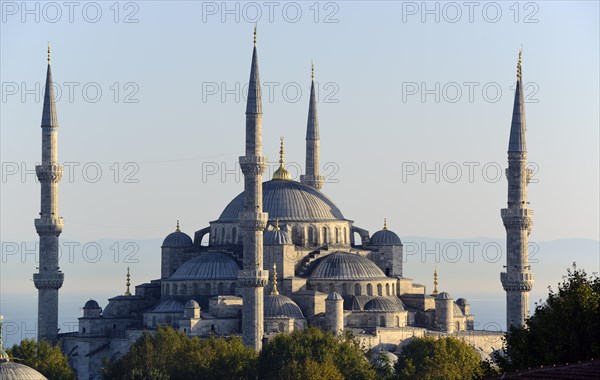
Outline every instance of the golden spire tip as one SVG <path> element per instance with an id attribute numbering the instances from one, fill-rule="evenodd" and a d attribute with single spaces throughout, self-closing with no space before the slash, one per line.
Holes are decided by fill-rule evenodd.
<path id="1" fill-rule="evenodd" d="M 177 221 L 176 228 L 176 232 L 180 232 L 180 224 L 178 219 Z"/>
<path id="2" fill-rule="evenodd" d="M 274 227 L 276 231 L 280 230 L 279 222 L 279 218 L 277 216 L 276 220 L 275 227 Z"/>
<path id="3" fill-rule="evenodd" d="M 387 230 L 388 229 L 387 224 L 387 218 L 384 218 L 384 223 L 383 230 Z"/>
<path id="4" fill-rule="evenodd" d="M 253 37 L 253 42 L 255 46 L 257 42 L 257 25 L 255 22 Z"/>
<path id="5" fill-rule="evenodd" d="M 271 295 L 278 295 L 277 282 L 277 278 L 276 263 L 274 263 L 273 266 L 273 287 L 271 293 Z"/>
<path id="6" fill-rule="evenodd" d="M 48 40 L 47 55 L 47 61 L 49 65 L 51 61 L 51 48 L 50 43 Z"/>
<path id="7" fill-rule="evenodd" d="M 280 137 L 280 152 L 279 167 L 273 174 L 273 179 L 284 180 L 290 180 L 292 179 L 289 173 L 285 168 L 284 163 L 284 137 Z"/>
<path id="8" fill-rule="evenodd" d="M 311 58 L 311 80 L 315 81 L 314 80 L 314 64 Z"/>

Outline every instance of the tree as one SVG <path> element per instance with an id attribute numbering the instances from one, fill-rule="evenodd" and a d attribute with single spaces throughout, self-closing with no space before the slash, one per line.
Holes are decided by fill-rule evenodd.
<path id="1" fill-rule="evenodd" d="M 208 379 L 256 379 L 256 362 L 257 356 L 253 349 L 245 347 L 239 337 L 231 338 L 211 338 L 202 340 L 197 337 L 190 337 L 169 327 L 159 327 L 155 335 L 145 332 L 131 347 L 127 354 L 113 362 L 106 362 L 103 371 L 103 379 L 127 380 Z"/>
<path id="2" fill-rule="evenodd" d="M 358 341 L 350 333 L 337 337 L 331 333 L 315 328 L 310 328 L 302 331 L 296 331 L 291 334 L 281 334 L 276 336 L 263 346 L 258 362 L 258 372 L 259 378 L 264 380 L 275 379 L 345 379 L 350 380 L 375 379 L 377 374 L 366 358 L 365 354 Z"/>
<path id="3" fill-rule="evenodd" d="M 76 380 L 75 374 L 69 365 L 66 357 L 63 353 L 59 345 L 52 346 L 48 341 L 44 340 L 37 342 L 32 339 L 24 339 L 19 345 L 15 345 L 7 351 L 8 354 L 15 362 L 26 365 L 36 370 L 49 379 L 56 380 Z"/>
<path id="4" fill-rule="evenodd" d="M 503 354 L 497 354 L 495 359 L 504 371 L 508 371 L 546 365 L 568 363 L 596 358 L 600 355 L 600 280 L 596 274 L 590 276 L 583 270 L 579 270 L 573 262 L 573 268 L 567 270 L 567 275 L 563 277 L 563 282 L 558 284 L 558 290 L 556 294 L 549 286 L 549 295 L 545 302 L 536 306 L 534 314 L 526 321 L 526 325 L 520 328 L 512 328 L 505 335 L 505 350 Z"/>
<path id="5" fill-rule="evenodd" d="M 469 379 L 478 378 L 485 374 L 480 357 L 473 347 L 453 337 L 443 337 L 439 338 L 426 337 L 422 338 L 416 338 L 402 348 L 401 354 L 395 367 L 398 379 Z"/>

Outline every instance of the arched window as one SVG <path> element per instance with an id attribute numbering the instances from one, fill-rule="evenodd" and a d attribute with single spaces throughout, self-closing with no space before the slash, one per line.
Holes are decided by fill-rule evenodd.
<path id="1" fill-rule="evenodd" d="M 390 288 L 389 284 L 390 283 L 386 284 L 386 295 L 389 296 L 390 296 Z"/>
<path id="2" fill-rule="evenodd" d="M 182 287 L 182 295 L 187 295 L 187 284 L 183 284 Z"/>
<path id="3" fill-rule="evenodd" d="M 371 296 L 373 295 L 373 291 L 372 286 L 369 282 L 369 284 L 367 284 L 367 295 Z"/>
<path id="4" fill-rule="evenodd" d="M 113 330 L 116 330 L 117 329 L 117 325 L 115 324 L 113 324 Z"/>
<path id="5" fill-rule="evenodd" d="M 323 227 L 322 229 L 323 239 L 323 244 L 327 244 L 329 242 L 328 231 L 327 227 Z"/>
<path id="6" fill-rule="evenodd" d="M 232 244 L 237 244 L 237 229 L 238 228 L 234 227 L 232 229 Z"/>
<path id="7" fill-rule="evenodd" d="M 279 327 L 279 332 L 284 332 L 285 330 L 285 326 L 283 322 L 279 322 L 278 329 Z"/>
<path id="8" fill-rule="evenodd" d="M 199 287 L 198 283 L 194 283 L 193 286 L 193 291 L 194 295 L 198 295 L 199 293 Z"/>
<path id="9" fill-rule="evenodd" d="M 311 226 L 309 226 L 308 229 L 308 245 L 314 245 L 316 244 L 315 229 Z"/>
<path id="10" fill-rule="evenodd" d="M 165 294 L 168 295 L 170 294 L 170 286 L 171 285 L 167 284 L 165 286 Z"/>
<path id="11" fill-rule="evenodd" d="M 378 296 L 382 296 L 383 295 L 382 292 L 382 286 L 381 284 L 377 284 L 377 292 Z"/>
<path id="12" fill-rule="evenodd" d="M 400 327 L 400 320 L 399 316 L 396 316 L 396 321 L 397 327 Z"/>
<path id="13" fill-rule="evenodd" d="M 385 327 L 385 318 L 384 316 L 380 316 L 379 319 L 379 323 L 380 327 Z"/>
<path id="14" fill-rule="evenodd" d="M 338 227 L 335 227 L 334 234 L 335 232 L 335 243 L 338 244 L 340 243 L 339 238 L 339 231 Z"/>
<path id="15" fill-rule="evenodd" d="M 361 295 L 361 289 L 360 284 L 356 283 L 354 286 L 354 291 L 355 295 Z"/>
<path id="16" fill-rule="evenodd" d="M 221 230 L 221 242 L 222 244 L 225 243 L 225 230 L 224 226 Z"/>
<path id="17" fill-rule="evenodd" d="M 177 290 L 178 292 L 177 285 L 178 284 L 173 284 L 173 291 L 172 295 L 178 295 Z"/>
<path id="18" fill-rule="evenodd" d="M 223 285 L 224 284 L 220 282 L 219 284 L 218 282 L 217 288 L 217 292 L 219 295 L 223 294 L 224 289 Z"/>
<path id="19" fill-rule="evenodd" d="M 82 330 L 82 333 L 85 334 L 86 333 L 86 329 L 85 326 Z"/>
<path id="20" fill-rule="evenodd" d="M 206 284 L 205 282 L 205 291 L 204 291 L 206 295 L 210 295 L 211 293 L 211 285 L 208 281 Z"/>
<path id="21" fill-rule="evenodd" d="M 343 232 L 343 243 L 346 244 L 347 244 L 347 229 L 348 228 L 344 227 Z"/>

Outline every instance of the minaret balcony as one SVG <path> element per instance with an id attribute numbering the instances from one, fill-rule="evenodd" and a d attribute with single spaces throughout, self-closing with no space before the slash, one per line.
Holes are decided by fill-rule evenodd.
<path id="1" fill-rule="evenodd" d="M 501 209 L 501 216 L 504 217 L 514 216 L 525 217 L 533 217 L 533 209 L 529 208 L 503 208 L 505 209 Z"/>
<path id="2" fill-rule="evenodd" d="M 262 212 L 242 211 L 240 215 L 240 221 L 239 221 L 241 229 L 261 231 L 265 229 L 268 221 L 268 213 Z"/>
<path id="3" fill-rule="evenodd" d="M 64 220 L 61 216 L 57 218 L 40 218 L 34 220 L 35 227 L 38 235 L 56 235 L 56 236 L 60 235 L 63 229 L 64 225 Z"/>
<path id="4" fill-rule="evenodd" d="M 240 270 L 238 273 L 238 282 L 239 286 L 244 287 L 264 287 L 268 284 L 269 278 L 269 270 Z"/>
<path id="5" fill-rule="evenodd" d="M 61 272 L 42 272 L 38 273 L 33 273 L 33 279 L 36 289 L 57 289 L 61 288 L 64 280 L 64 274 Z"/>
<path id="6" fill-rule="evenodd" d="M 534 274 L 529 272 L 523 272 L 511 273 L 502 272 L 500 275 L 501 282 L 505 291 L 530 291 L 533 287 L 534 281 Z"/>
<path id="7" fill-rule="evenodd" d="M 239 159 L 240 166 L 244 176 L 253 175 L 262 175 L 268 163 L 268 160 L 266 156 L 240 156 Z"/>
<path id="8" fill-rule="evenodd" d="M 55 183 L 59 182 L 62 178 L 64 169 L 62 165 L 54 164 L 43 164 L 36 166 L 36 173 L 37 177 L 40 182 L 51 182 Z"/>

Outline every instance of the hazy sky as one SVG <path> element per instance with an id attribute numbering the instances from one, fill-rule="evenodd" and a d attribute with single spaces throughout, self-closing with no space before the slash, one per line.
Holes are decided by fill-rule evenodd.
<path id="1" fill-rule="evenodd" d="M 566 238 L 599 239 L 599 2 L 476 2 L 472 3 L 418 2 L 242 2 L 150 1 L 134 3 L 93 2 L 55 3 L 3 1 L 0 44 L 2 93 L 1 132 L 2 189 L 1 240 L 15 242 L 36 240 L 33 220 L 39 212 L 39 184 L 35 181 L 34 166 L 41 157 L 41 117 L 47 41 L 51 41 L 53 75 L 61 96 L 57 104 L 59 123 L 59 160 L 68 165 L 60 187 L 59 213 L 66 221 L 61 239 L 88 241 L 102 238 L 159 239 L 174 229 L 177 218 L 189 234 L 208 225 L 243 187 L 243 178 L 235 166 L 244 144 L 244 90 L 249 75 L 253 24 L 257 21 L 260 73 L 263 84 L 263 123 L 264 153 L 276 163 L 280 135 L 286 137 L 286 158 L 293 176 L 303 167 L 311 58 L 315 63 L 319 94 L 322 171 L 328 178 L 323 191 L 334 200 L 346 217 L 372 232 L 380 228 L 384 217 L 399 235 L 456 238 L 481 236 L 504 237 L 500 209 L 506 205 L 506 159 L 518 48 L 523 45 L 523 73 L 525 81 L 528 149 L 535 175 L 528 194 L 535 213 L 532 238 L 539 241 Z"/>

